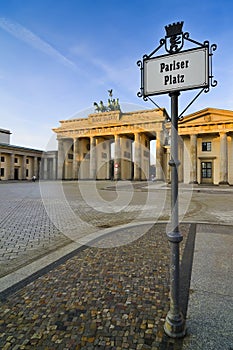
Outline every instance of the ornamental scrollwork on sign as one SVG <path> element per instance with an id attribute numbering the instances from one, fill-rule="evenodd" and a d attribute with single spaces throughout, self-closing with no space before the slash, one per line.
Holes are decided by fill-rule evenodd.
<path id="1" fill-rule="evenodd" d="M 214 78 L 212 66 L 212 61 L 213 53 L 217 48 L 216 44 L 210 44 L 209 41 L 200 42 L 191 38 L 188 32 L 183 32 L 183 27 L 184 21 L 170 24 L 165 27 L 166 34 L 164 38 L 160 39 L 159 44 L 151 53 L 143 55 L 142 60 L 137 61 L 137 66 L 139 67 L 141 76 L 141 87 L 137 94 L 137 96 L 145 101 L 150 100 L 157 108 L 162 109 L 149 96 L 170 92 L 163 87 L 169 84 L 177 85 L 177 91 L 182 91 L 200 88 L 201 89 L 180 115 L 181 116 L 203 92 L 205 93 L 209 92 L 211 87 L 216 87 L 217 82 Z M 205 63 L 206 75 L 200 83 L 196 84 L 184 86 L 182 84 L 185 77 L 183 73 L 179 74 L 178 70 L 179 63 L 175 66 L 175 60 L 180 58 L 182 53 L 189 54 L 191 51 L 200 53 L 200 57 L 205 55 Z M 163 79 L 163 84 L 157 85 L 155 89 L 151 89 L 151 84 L 148 86 L 148 67 L 151 66 L 152 59 L 158 59 L 158 63 L 161 56 L 166 60 L 170 55 L 173 60 L 172 70 L 177 70 L 177 75 L 173 77 L 171 73 L 165 76 L 165 72 L 170 70 L 171 63 L 165 67 L 160 65 L 160 72 Z M 157 56 L 154 55 L 163 48 L 168 54 Z M 183 51 L 184 45 L 188 42 L 190 49 Z M 185 67 L 183 62 L 182 64 L 184 68 L 188 68 L 187 63 Z M 153 67 L 157 67 L 155 63 Z M 158 72 L 158 68 L 156 68 L 156 72 Z M 150 85 L 150 90 L 147 89 Z"/>

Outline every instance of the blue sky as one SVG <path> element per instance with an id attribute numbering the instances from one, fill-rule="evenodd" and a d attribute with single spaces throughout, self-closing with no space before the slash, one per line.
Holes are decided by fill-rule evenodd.
<path id="1" fill-rule="evenodd" d="M 0 0 L 0 43 L 1 47 L 0 64 L 0 128 L 10 129 L 12 133 L 11 140 L 12 144 L 36 148 L 45 149 L 53 133 L 51 129 L 59 125 L 59 120 L 85 116 L 92 111 L 93 102 L 107 101 L 108 95 L 107 90 L 113 88 L 114 98 L 119 98 L 123 112 L 128 110 L 154 108 L 152 102 L 145 102 L 136 96 L 140 86 L 140 72 L 136 62 L 146 53 L 150 53 L 159 44 L 159 40 L 165 36 L 164 25 L 183 20 L 184 24 L 183 30 L 189 32 L 191 38 L 201 42 L 208 40 L 218 46 L 213 58 L 213 73 L 219 84 L 207 94 L 202 94 L 186 114 L 208 107 L 220 108 L 233 110 L 233 62 L 232 58 L 233 16 L 233 4 L 231 0 L 180 1 L 174 0 L 67 0 Z M 184 109 L 197 91 L 182 93 L 179 99 L 180 112 Z M 170 112 L 170 98 L 166 95 L 153 98 L 156 102 Z M 55 148 L 54 143 L 49 148 Z"/>

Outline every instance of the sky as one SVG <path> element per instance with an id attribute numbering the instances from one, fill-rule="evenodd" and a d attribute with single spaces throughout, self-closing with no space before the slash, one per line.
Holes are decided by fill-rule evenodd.
<path id="1" fill-rule="evenodd" d="M 157 108 L 151 101 L 146 102 L 136 96 L 140 86 L 140 70 L 136 63 L 146 54 L 151 53 L 159 44 L 160 39 L 165 37 L 165 25 L 184 20 L 183 32 L 189 32 L 191 38 L 202 43 L 207 40 L 212 44 L 218 44 L 213 57 L 213 73 L 218 85 L 207 93 L 203 93 L 185 113 L 189 114 L 207 107 L 233 110 L 233 47 L 232 43 L 233 33 L 233 0 L 197 0 L 193 1 L 181 0 L 70 0 L 0 0 L 0 128 L 11 130 L 11 144 L 39 149 L 56 149 L 55 135 L 51 128 L 58 127 L 61 120 L 84 117 L 93 112 L 93 103 L 102 100 L 107 103 L 109 89 L 113 89 L 113 97 L 118 98 L 123 112 L 144 109 Z M 178 99 L 180 113 L 200 90 L 183 91 Z M 159 106 L 166 108 L 170 114 L 170 99 L 168 94 L 152 98 Z"/>

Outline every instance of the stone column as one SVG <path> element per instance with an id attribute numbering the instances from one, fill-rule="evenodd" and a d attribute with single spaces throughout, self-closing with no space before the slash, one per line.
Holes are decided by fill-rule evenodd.
<path id="1" fill-rule="evenodd" d="M 52 170 L 53 168 L 52 173 L 52 179 L 55 180 L 56 180 L 57 176 L 57 160 L 56 153 L 53 157 L 53 161 L 52 166 L 53 167 Z"/>
<path id="2" fill-rule="evenodd" d="M 78 163 L 77 159 L 78 151 L 78 138 L 74 138 L 73 143 L 73 176 L 72 174 L 73 179 L 77 180 L 78 178 Z"/>
<path id="3" fill-rule="evenodd" d="M 160 181 L 164 180 L 163 167 L 163 156 L 162 139 L 162 131 L 158 131 L 160 132 L 156 132 L 156 180 L 160 180 Z"/>
<path id="4" fill-rule="evenodd" d="M 13 152 L 10 157 L 11 157 L 10 162 L 10 180 L 14 180 L 14 161 L 15 155 Z"/>
<path id="5" fill-rule="evenodd" d="M 139 133 L 135 133 L 134 136 L 134 180 L 139 181 L 137 180 L 141 180 L 141 148 L 140 139 L 140 135 Z"/>
<path id="6" fill-rule="evenodd" d="M 68 156 L 72 143 L 71 139 L 66 139 L 64 140 L 63 141 L 63 178 L 66 179 L 71 179 L 72 177 L 72 165 L 71 168 L 70 170 L 70 165 L 68 161 Z"/>
<path id="7" fill-rule="evenodd" d="M 25 180 L 26 178 L 26 155 L 23 155 L 22 160 L 22 169 L 21 176 L 22 180 Z"/>
<path id="8" fill-rule="evenodd" d="M 121 150 L 120 139 L 120 135 L 115 134 L 115 148 L 114 165 L 114 179 L 116 180 L 120 180 L 121 178 Z"/>
<path id="9" fill-rule="evenodd" d="M 96 170 L 97 162 L 96 155 L 97 157 L 96 150 L 96 137 L 90 137 L 90 174 L 89 178 L 95 180 L 96 178 Z"/>
<path id="10" fill-rule="evenodd" d="M 111 165 L 110 167 L 111 161 L 111 144 L 110 140 L 108 140 L 107 145 L 108 159 L 107 166 L 107 170 L 106 175 L 107 179 L 111 179 L 112 181 L 111 174 L 112 176 L 111 171 Z"/>
<path id="11" fill-rule="evenodd" d="M 220 135 L 220 180 L 219 184 L 228 184 L 228 153 L 227 140 L 227 136 L 226 132 L 221 132 Z"/>
<path id="12" fill-rule="evenodd" d="M 34 163 L 32 176 L 34 176 L 35 175 L 37 179 L 38 177 L 38 158 L 36 157 L 34 157 Z"/>
<path id="13" fill-rule="evenodd" d="M 190 184 L 197 184 L 197 135 L 193 134 L 191 134 L 190 137 Z"/>
<path id="14" fill-rule="evenodd" d="M 57 173 L 57 177 L 59 180 L 63 179 L 63 173 L 64 159 L 65 161 L 64 156 L 64 151 L 63 142 L 62 140 L 58 140 L 58 163 L 57 168 L 58 166 Z"/>
<path id="15" fill-rule="evenodd" d="M 130 180 L 133 180 L 133 167 L 132 169 L 133 163 L 133 143 L 131 140 L 130 145 Z"/>
<path id="16" fill-rule="evenodd" d="M 167 167 L 166 174 L 167 180 L 166 178 L 167 183 L 169 183 L 170 185 L 171 181 L 171 166 L 169 166 L 169 162 L 171 158 L 171 154 L 170 145 L 167 149 L 167 159 L 166 157 Z"/>
<path id="17" fill-rule="evenodd" d="M 43 179 L 47 180 L 48 178 L 48 159 L 44 157 L 43 160 Z"/>

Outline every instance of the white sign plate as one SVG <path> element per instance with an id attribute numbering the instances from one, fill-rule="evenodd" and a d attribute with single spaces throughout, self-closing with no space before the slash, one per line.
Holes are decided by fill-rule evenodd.
<path id="1" fill-rule="evenodd" d="M 199 48 L 181 52 L 173 55 L 166 55 L 144 60 L 144 73 L 143 77 L 144 95 L 145 96 L 167 93 L 174 91 L 181 91 L 204 87 L 209 87 L 209 55 L 208 48 Z"/>

